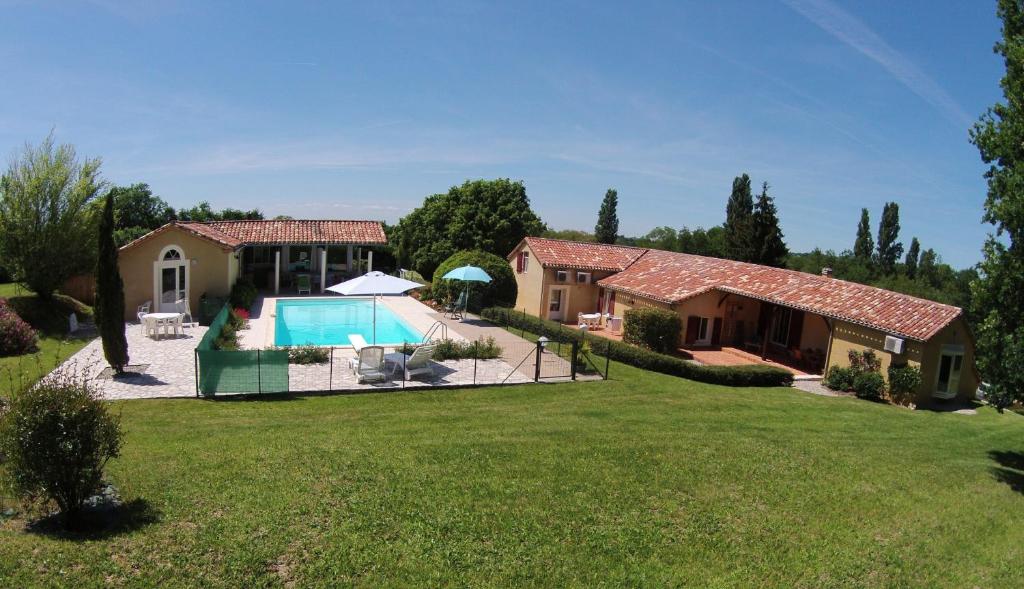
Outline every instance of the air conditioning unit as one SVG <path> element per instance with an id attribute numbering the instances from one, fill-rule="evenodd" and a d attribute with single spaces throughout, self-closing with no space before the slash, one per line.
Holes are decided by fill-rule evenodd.
<path id="1" fill-rule="evenodd" d="M 591 283 L 591 273 L 587 272 L 577 272 L 577 282 L 580 284 L 587 284 Z"/>
<path id="2" fill-rule="evenodd" d="M 556 282 L 567 282 L 568 278 L 568 272 L 563 270 L 556 271 Z"/>
<path id="3" fill-rule="evenodd" d="M 886 336 L 884 344 L 884 350 L 896 354 L 903 354 L 905 341 L 903 339 L 891 336 Z"/>

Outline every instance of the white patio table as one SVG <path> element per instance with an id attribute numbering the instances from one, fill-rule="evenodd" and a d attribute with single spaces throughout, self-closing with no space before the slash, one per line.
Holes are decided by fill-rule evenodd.
<path id="1" fill-rule="evenodd" d="M 142 320 L 146 323 L 146 332 L 155 335 L 159 335 L 158 331 L 162 326 L 164 335 L 169 335 L 170 329 L 174 329 L 175 334 L 181 333 L 181 321 L 184 314 L 172 312 L 158 312 L 156 313 L 149 313 L 142 316 Z"/>

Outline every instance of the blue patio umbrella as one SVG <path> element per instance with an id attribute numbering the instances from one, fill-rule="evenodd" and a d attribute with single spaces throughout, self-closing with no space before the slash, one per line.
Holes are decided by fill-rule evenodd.
<path id="1" fill-rule="evenodd" d="M 475 266 L 467 265 L 451 270 L 441 277 L 444 279 L 457 280 L 468 282 L 478 282 L 489 283 L 492 279 L 483 269 Z M 467 283 L 466 290 L 466 302 L 468 307 L 468 290 L 469 286 Z"/>

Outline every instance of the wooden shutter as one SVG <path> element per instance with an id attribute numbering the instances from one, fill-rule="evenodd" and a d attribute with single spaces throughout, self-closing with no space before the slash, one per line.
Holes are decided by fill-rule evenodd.
<path id="1" fill-rule="evenodd" d="M 691 345 L 695 343 L 697 339 L 700 323 L 700 318 L 697 316 L 689 316 L 687 320 L 685 338 L 685 345 Z"/>
<path id="2" fill-rule="evenodd" d="M 524 252 L 519 252 L 517 256 L 517 273 L 522 273 L 524 270 Z"/>
<path id="3" fill-rule="evenodd" d="M 787 342 L 788 346 L 787 347 L 791 349 L 800 349 L 803 323 L 804 323 L 804 311 L 792 310 L 791 313 L 789 330 Z"/>
<path id="4" fill-rule="evenodd" d="M 723 321 L 721 317 L 716 317 L 713 321 L 712 335 L 711 340 L 711 346 L 719 346 L 721 342 L 722 329 L 723 325 Z"/>

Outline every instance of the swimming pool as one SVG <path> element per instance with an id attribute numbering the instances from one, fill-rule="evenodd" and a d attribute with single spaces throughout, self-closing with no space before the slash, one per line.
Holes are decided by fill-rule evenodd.
<path id="1" fill-rule="evenodd" d="M 298 299 L 294 300 L 277 300 L 276 308 L 274 343 L 280 346 L 307 345 L 328 345 L 345 346 L 350 345 L 349 334 L 359 334 L 369 343 L 374 343 L 374 330 L 373 326 L 374 308 L 372 299 Z M 376 308 L 376 344 L 397 345 L 406 342 L 421 342 L 423 335 L 410 326 L 385 305 L 378 301 Z"/>

